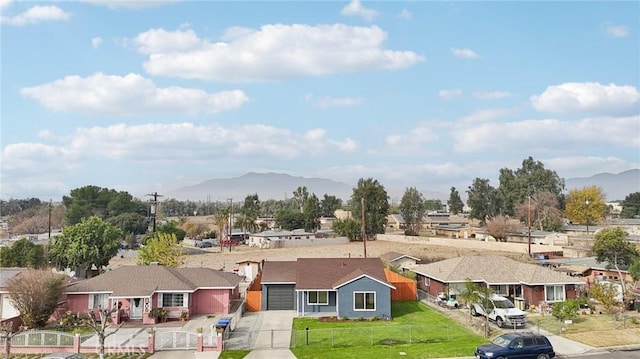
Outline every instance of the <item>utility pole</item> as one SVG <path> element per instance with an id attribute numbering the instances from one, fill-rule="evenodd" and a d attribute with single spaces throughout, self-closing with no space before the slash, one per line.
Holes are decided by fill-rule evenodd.
<path id="1" fill-rule="evenodd" d="M 528 200 L 528 252 L 530 257 L 532 257 L 531 248 L 531 196 L 529 193 Z"/>
<path id="2" fill-rule="evenodd" d="M 365 219 L 366 221 L 365 210 L 365 199 L 363 196 L 361 199 L 362 225 L 361 229 L 363 242 L 364 252 L 364 258 L 367 258 L 366 240 L 366 224 Z"/>
<path id="3" fill-rule="evenodd" d="M 228 238 L 229 252 L 233 251 L 232 250 L 232 245 L 231 241 L 232 235 L 232 230 L 233 210 L 233 205 L 232 198 L 229 198 L 228 201 L 230 206 L 229 217 L 229 223 Z"/>
<path id="4" fill-rule="evenodd" d="M 50 199 L 48 211 L 48 239 L 52 238 L 51 237 L 51 227 L 52 209 L 52 200 Z"/>
<path id="5" fill-rule="evenodd" d="M 153 233 L 157 232 L 156 231 L 157 225 L 156 221 L 157 217 L 157 208 L 158 198 L 163 196 L 158 194 L 159 193 L 155 192 L 146 195 L 154 198 L 151 202 L 150 217 L 152 218 L 153 228 Z"/>

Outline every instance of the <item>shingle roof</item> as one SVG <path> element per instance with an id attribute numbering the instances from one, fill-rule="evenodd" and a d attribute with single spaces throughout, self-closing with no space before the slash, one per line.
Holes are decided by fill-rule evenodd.
<path id="1" fill-rule="evenodd" d="M 265 261 L 263 268 L 263 275 L 261 281 L 263 283 L 296 283 L 296 261 Z"/>
<path id="2" fill-rule="evenodd" d="M 4 288 L 6 286 L 6 282 L 11 278 L 12 278 L 22 272 L 27 271 L 29 270 L 25 268 L 0 268 L 0 288 Z"/>
<path id="3" fill-rule="evenodd" d="M 443 282 L 463 282 L 468 279 L 475 282 L 481 281 L 490 284 L 515 284 L 520 283 L 529 285 L 546 284 L 582 284 L 582 281 L 536 264 L 530 264 L 521 262 L 505 257 L 493 255 L 485 256 L 470 256 L 458 257 L 428 264 L 418 265 L 410 270 L 422 275 Z"/>
<path id="4" fill-rule="evenodd" d="M 137 296 L 149 296 L 158 291 L 193 291 L 199 288 L 235 288 L 241 280 L 239 276 L 233 273 L 218 271 L 208 268 L 171 268 L 163 266 L 150 265 L 152 266 L 124 266 L 104 273 L 95 277 L 75 283 L 67 289 L 68 293 L 108 292 L 114 297 Z"/>
<path id="5" fill-rule="evenodd" d="M 409 255 L 403 254 L 396 252 L 387 252 L 387 253 L 380 255 L 380 258 L 385 261 L 390 262 L 406 257 L 406 258 L 410 258 L 416 260 L 416 261 L 420 261 L 420 259 Z"/>
<path id="6" fill-rule="evenodd" d="M 296 265 L 297 269 L 296 274 L 296 289 L 302 290 L 313 289 L 332 289 L 350 282 L 363 276 L 367 276 L 386 285 L 393 287 L 387 282 L 382 263 L 380 258 L 298 258 Z"/>

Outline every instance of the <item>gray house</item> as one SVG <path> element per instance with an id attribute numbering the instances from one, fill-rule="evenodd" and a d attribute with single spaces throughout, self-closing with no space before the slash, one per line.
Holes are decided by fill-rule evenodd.
<path id="1" fill-rule="evenodd" d="M 378 258 L 301 258 L 296 261 L 267 261 L 264 265 L 261 283 L 262 287 L 262 301 L 261 305 L 263 310 L 296 310 L 299 316 L 319 315 L 336 316 L 343 318 L 352 318 L 391 317 L 391 290 L 396 288 L 387 281 L 382 261 Z"/>

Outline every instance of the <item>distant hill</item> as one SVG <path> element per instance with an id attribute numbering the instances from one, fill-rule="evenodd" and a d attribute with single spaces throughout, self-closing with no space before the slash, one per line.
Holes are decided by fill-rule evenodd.
<path id="1" fill-rule="evenodd" d="M 578 189 L 594 185 L 602 189 L 603 192 L 607 201 L 624 200 L 625 197 L 631 193 L 636 192 L 640 192 L 640 169 L 632 169 L 617 174 L 605 173 L 596 174 L 590 177 L 574 178 L 566 179 L 565 184 L 567 190 Z"/>
<path id="2" fill-rule="evenodd" d="M 239 177 L 223 179 L 211 179 L 195 185 L 183 187 L 165 194 L 165 198 L 174 198 L 180 200 L 205 201 L 209 199 L 214 202 L 222 199 L 232 198 L 236 201 L 240 201 L 250 194 L 257 193 L 261 200 L 274 199 L 279 200 L 292 197 L 295 190 L 301 186 L 306 186 L 310 193 L 315 193 L 321 200 L 325 194 L 336 196 L 346 201 L 352 195 L 352 186 L 344 183 L 322 178 L 309 178 L 292 176 L 287 174 L 271 173 L 255 173 L 251 172 Z"/>

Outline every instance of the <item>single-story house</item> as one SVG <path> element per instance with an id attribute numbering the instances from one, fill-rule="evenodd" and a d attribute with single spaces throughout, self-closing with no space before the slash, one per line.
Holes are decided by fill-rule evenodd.
<path id="1" fill-rule="evenodd" d="M 572 276 L 581 277 L 588 286 L 594 283 L 605 281 L 615 282 L 619 282 L 621 273 L 626 283 L 633 284 L 634 282 L 628 271 L 628 266 L 624 265 L 620 267 L 620 273 L 615 268 L 607 262 L 597 262 L 596 257 L 569 258 L 548 259 L 541 262 L 542 265 L 549 267 L 557 271 L 566 273 Z"/>
<path id="2" fill-rule="evenodd" d="M 264 263 L 261 281 L 262 297 L 262 310 L 296 310 L 299 316 L 318 315 L 337 316 L 341 318 L 391 318 L 391 290 L 396 288 L 387 281 L 382 261 L 378 258 L 300 258 L 295 261 L 268 261 Z"/>
<path id="3" fill-rule="evenodd" d="M 442 224 L 433 227 L 432 230 L 435 236 L 444 236 L 450 238 L 461 239 L 476 238 L 475 229 L 467 225 L 461 224 Z"/>
<path id="4" fill-rule="evenodd" d="M 208 268 L 173 268 L 157 265 L 147 266 L 126 266 L 111 270 L 92 278 L 74 283 L 67 288 L 66 301 L 69 310 L 75 313 L 85 313 L 92 310 L 117 307 L 121 308 L 112 317 L 116 323 L 123 319 L 142 320 L 143 324 L 152 324 L 154 318 L 149 317 L 153 308 L 166 308 L 169 312 L 169 318 L 181 318 L 183 311 L 188 316 L 199 314 L 231 313 L 233 301 L 240 298 L 239 285 L 242 278 L 234 273 L 219 271 Z"/>
<path id="5" fill-rule="evenodd" d="M 380 255 L 380 257 L 384 264 L 403 270 L 408 269 L 415 266 L 420 260 L 420 259 L 409 255 L 403 254 L 396 252 L 387 252 L 387 253 Z"/>
<path id="6" fill-rule="evenodd" d="M 560 302 L 566 299 L 577 297 L 577 288 L 585 283 L 581 279 L 572 277 L 537 264 L 524 263 L 510 258 L 494 255 L 485 255 L 483 256 L 464 256 L 431 263 L 418 265 L 411 269 L 417 276 L 418 288 L 432 296 L 437 296 L 441 292 L 456 294 L 462 293 L 468 280 L 484 287 L 489 287 L 495 294 L 511 298 L 521 309 L 533 304 Z"/>
<path id="7" fill-rule="evenodd" d="M 243 277 L 244 277 L 245 281 L 251 282 L 258 274 L 261 271 L 263 260 L 258 261 L 254 260 L 244 260 L 235 263 L 238 265 L 238 274 Z"/>
<path id="8" fill-rule="evenodd" d="M 315 233 L 310 233 L 303 230 L 296 230 L 290 231 L 278 229 L 273 229 L 257 233 L 249 234 L 248 246 L 252 247 L 265 248 L 278 248 L 282 246 L 274 244 L 280 241 L 291 240 L 308 239 L 316 237 Z"/>
<path id="9" fill-rule="evenodd" d="M 16 317 L 20 315 L 19 311 L 16 309 L 11 301 L 9 293 L 6 289 L 7 281 L 23 272 L 29 270 L 25 268 L 0 268 L 0 320 L 3 320 Z"/>

